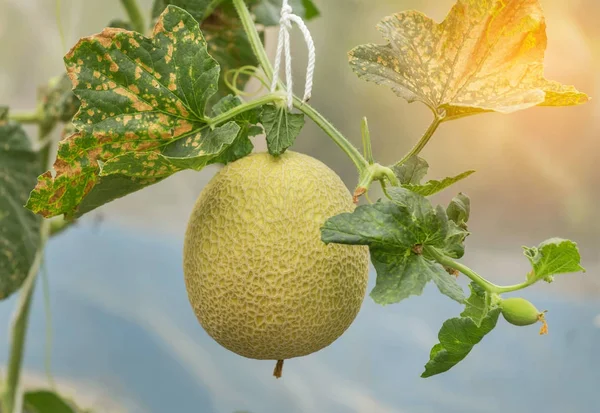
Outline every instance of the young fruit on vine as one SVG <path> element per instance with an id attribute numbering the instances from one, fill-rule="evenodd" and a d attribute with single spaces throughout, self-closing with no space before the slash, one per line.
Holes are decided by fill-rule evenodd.
<path id="1" fill-rule="evenodd" d="M 208 334 L 225 348 L 248 358 L 278 360 L 275 376 L 280 376 L 282 360 L 311 354 L 331 344 L 350 326 L 359 311 L 365 295 L 368 277 L 368 248 L 364 246 L 326 245 L 320 239 L 320 228 L 329 217 L 354 210 L 352 197 L 341 179 L 323 163 L 309 156 L 289 151 L 277 158 L 267 153 L 252 154 L 226 166 L 212 179 L 199 196 L 189 220 L 184 247 L 184 274 L 189 299 L 199 321 Z"/>
<path id="2" fill-rule="evenodd" d="M 515 298 L 502 299 L 499 304 L 504 318 L 511 324 L 518 326 L 525 326 L 534 324 L 541 321 L 543 324 L 540 334 L 544 333 L 547 331 L 544 313 L 539 311 L 533 304 L 524 298 L 517 297 Z"/>

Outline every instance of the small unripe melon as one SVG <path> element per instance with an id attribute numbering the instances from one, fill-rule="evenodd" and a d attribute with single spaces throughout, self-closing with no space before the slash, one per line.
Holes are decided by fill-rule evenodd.
<path id="1" fill-rule="evenodd" d="M 288 151 L 277 158 L 265 153 L 252 154 L 226 166 L 212 179 L 199 196 L 189 220 L 184 247 L 184 274 L 189 300 L 201 325 L 211 337 L 227 349 L 247 358 L 281 360 L 307 355 L 330 345 L 350 326 L 359 311 L 365 295 L 368 277 L 368 247 L 333 244 L 326 245 L 321 241 L 320 228 L 329 217 L 355 210 L 351 195 L 340 178 L 324 164 L 310 156 Z"/>
<path id="2" fill-rule="evenodd" d="M 542 313 L 529 301 L 523 298 L 515 297 L 517 298 L 509 298 L 501 301 L 500 306 L 504 318 L 510 323 L 517 326 L 525 326 L 530 325 L 542 320 L 543 313 Z"/>

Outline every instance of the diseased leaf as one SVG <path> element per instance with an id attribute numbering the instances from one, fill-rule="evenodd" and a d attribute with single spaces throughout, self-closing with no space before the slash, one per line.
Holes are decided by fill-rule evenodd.
<path id="1" fill-rule="evenodd" d="M 434 209 L 428 199 L 404 188 L 394 187 L 389 189 L 390 201 L 379 201 L 372 205 L 359 206 L 354 212 L 337 215 L 327 220 L 321 230 L 322 240 L 326 243 L 334 243 L 369 246 L 372 261 L 377 273 L 377 283 L 370 296 L 378 303 L 384 305 L 398 302 L 412 295 L 420 295 L 428 281 L 433 280 L 442 293 L 459 302 L 464 301 L 464 294 L 454 278 L 446 272 L 443 266 L 424 253 L 424 247 L 436 247 L 442 250 L 449 247 L 449 242 L 459 242 L 454 238 L 448 238 L 449 222 L 443 209 L 439 207 Z"/>
<path id="2" fill-rule="evenodd" d="M 417 156 L 412 156 L 400 165 L 397 164 L 392 167 L 394 173 L 402 185 L 411 184 L 416 185 L 420 184 L 423 179 L 427 174 L 429 166 L 425 160 Z"/>
<path id="3" fill-rule="evenodd" d="M 585 269 L 580 264 L 581 258 L 576 243 L 569 240 L 558 238 L 552 238 L 543 242 L 536 247 L 523 247 L 525 256 L 529 259 L 533 269 L 528 275 L 529 280 L 533 279 L 538 280 L 544 279 L 548 282 L 552 281 L 552 276 L 558 274 L 577 272 L 581 271 L 585 273 Z"/>
<path id="4" fill-rule="evenodd" d="M 438 334 L 439 343 L 432 348 L 429 362 L 426 364 L 425 369 L 421 376 L 425 378 L 447 371 L 465 358 L 476 344 L 480 342 L 484 336 L 490 332 L 496 325 L 500 311 L 499 307 L 489 311 L 479 326 L 476 323 L 471 317 L 462 317 L 452 318 L 444 322 L 444 323 Z"/>
<path id="5" fill-rule="evenodd" d="M 369 44 L 356 47 L 349 53 L 350 65 L 357 75 L 366 80 L 389 86 L 399 96 L 410 102 L 421 101 L 438 113 L 445 112 L 444 121 L 488 111 L 508 113 L 538 105 L 564 106 L 585 103 L 589 98 L 572 87 L 546 80 L 543 75 L 543 60 L 547 41 L 543 13 L 539 0 L 492 0 L 486 1 L 458 0 L 444 21 L 440 25 L 418 11 L 409 11 L 386 17 L 378 24 L 378 29 L 388 43 L 384 45 Z"/>
<path id="6" fill-rule="evenodd" d="M 157 178 L 165 178 L 179 171 L 186 169 L 200 170 L 213 161 L 216 156 L 222 154 L 227 147 L 232 144 L 238 135 L 240 128 L 235 122 L 231 121 L 224 125 L 213 129 L 206 127 L 194 135 L 173 142 L 165 146 L 161 153 L 153 152 L 128 152 L 124 154 L 110 159 L 101 166 L 100 176 L 119 175 L 136 178 L 152 177 Z"/>
<path id="7" fill-rule="evenodd" d="M 209 119 L 205 113 L 207 102 L 216 91 L 219 75 L 219 65 L 208 53 L 205 41 L 197 23 L 186 11 L 170 5 L 157 21 L 152 38 L 146 38 L 138 33 L 109 27 L 98 34 L 80 40 L 65 57 L 65 63 L 76 94 L 81 101 L 81 108 L 72 121 L 79 131 L 60 142 L 54 167 L 56 174 L 54 178 L 49 171 L 42 175 L 27 204 L 29 209 L 46 217 L 64 214 L 68 217 L 78 216 L 114 199 L 162 180 L 171 173 L 186 167 L 196 169 L 213 162 L 235 139 L 240 129 L 235 125 L 223 125 L 208 134 L 207 127 Z M 126 167 L 124 161 L 138 162 Z"/>
<path id="8" fill-rule="evenodd" d="M 38 152 L 33 149 L 25 132 L 21 126 L 14 122 L 7 121 L 7 111 L 0 109 L 0 145 L 0 299 L 4 299 L 20 288 L 32 265 L 41 242 L 40 225 L 42 219 L 23 207 L 32 188 L 35 184 L 36 178 L 44 169 Z"/>
<path id="9" fill-rule="evenodd" d="M 24 413 L 85 413 L 81 410 L 71 402 L 66 400 L 55 392 L 44 390 L 27 391 L 23 397 L 23 403 Z"/>
<path id="10" fill-rule="evenodd" d="M 462 180 L 466 178 L 476 171 L 470 170 L 453 177 L 447 177 L 441 181 L 435 180 L 431 180 L 424 184 L 406 184 L 402 186 L 406 188 L 421 195 L 426 196 L 430 196 L 441 191 Z"/>
<path id="11" fill-rule="evenodd" d="M 472 281 L 469 285 L 471 293 L 465 304 L 466 304 L 465 309 L 461 314 L 462 318 L 468 317 L 474 321 L 477 327 L 479 327 L 489 312 L 491 305 L 491 297 L 484 289 Z"/>
<path id="12" fill-rule="evenodd" d="M 267 143 L 269 152 L 274 156 L 282 154 L 287 149 L 292 146 L 296 138 L 304 125 L 304 114 L 295 114 L 289 113 L 286 107 L 275 105 L 264 105 L 260 120 L 265 130 Z"/>

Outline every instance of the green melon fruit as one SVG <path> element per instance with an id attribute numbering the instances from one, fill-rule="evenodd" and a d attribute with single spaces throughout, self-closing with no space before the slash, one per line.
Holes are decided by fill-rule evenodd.
<path id="1" fill-rule="evenodd" d="M 252 154 L 226 166 L 212 179 L 199 196 L 189 220 L 184 247 L 184 274 L 189 300 L 201 325 L 212 338 L 226 348 L 242 356 L 257 359 L 281 360 L 307 355 L 330 345 L 350 326 L 359 311 L 365 295 L 368 276 L 368 248 L 363 246 L 325 245 L 320 239 L 320 228 L 329 217 L 355 209 L 351 195 L 339 177 L 323 163 L 309 156 L 289 151 L 276 158 L 266 153 Z"/>
<path id="2" fill-rule="evenodd" d="M 511 298 L 505 299 L 500 302 L 500 307 L 504 318 L 511 324 L 518 326 L 525 326 L 537 323 L 539 321 L 541 321 L 543 317 L 543 313 L 538 310 L 532 303 L 525 299 L 517 297 L 518 298 Z"/>

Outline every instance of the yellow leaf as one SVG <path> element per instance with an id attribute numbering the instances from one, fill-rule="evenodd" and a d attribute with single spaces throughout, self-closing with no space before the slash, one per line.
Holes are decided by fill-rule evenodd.
<path id="1" fill-rule="evenodd" d="M 391 87 L 395 93 L 411 102 L 420 100 L 437 113 L 445 113 L 445 120 L 491 111 L 509 113 L 538 105 L 553 106 L 577 105 L 589 101 L 588 96 L 572 87 L 546 80 L 543 75 L 543 60 L 547 42 L 545 21 L 539 0 L 458 0 L 444 21 L 439 24 L 420 12 L 410 11 L 386 17 L 377 26 L 388 43 L 384 45 L 369 44 L 356 47 L 349 53 L 350 65 L 361 78 Z"/>

